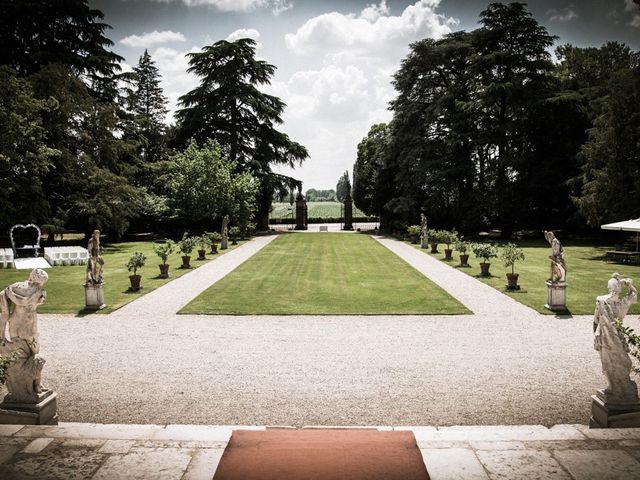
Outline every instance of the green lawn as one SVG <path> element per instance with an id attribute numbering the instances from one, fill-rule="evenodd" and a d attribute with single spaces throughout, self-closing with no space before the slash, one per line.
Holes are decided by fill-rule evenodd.
<path id="1" fill-rule="evenodd" d="M 338 202 L 308 202 L 307 205 L 309 218 L 330 218 L 339 219 L 341 216 L 341 208 L 342 204 Z M 295 202 L 292 207 L 287 201 L 286 203 L 274 203 L 270 218 L 275 219 L 281 219 L 294 218 L 295 220 Z M 367 217 L 367 215 L 365 214 L 354 205 L 353 208 L 353 217 Z M 287 209 L 292 208 L 291 212 Z"/>
<path id="2" fill-rule="evenodd" d="M 414 313 L 435 314 L 464 314 L 469 312 L 465 307 L 398 257 L 370 237 L 356 234 L 322 233 L 299 233 L 282 235 L 182 309 L 180 313 L 223 314 L 406 314 Z"/>
<path id="3" fill-rule="evenodd" d="M 161 262 L 153 250 L 152 242 L 132 242 L 108 245 L 104 246 L 104 258 L 105 300 L 107 307 L 99 313 L 108 313 L 186 273 L 191 270 L 178 268 L 182 263 L 179 252 L 172 254 L 167 261 L 170 266 L 170 279 L 160 279 L 158 266 Z M 85 307 L 84 289 L 86 265 L 76 265 L 74 266 L 58 266 L 46 269 L 50 279 L 45 287 L 47 294 L 47 301 L 37 309 L 41 313 L 80 313 Z M 132 253 L 137 251 L 144 253 L 147 258 L 146 265 L 137 272 L 142 276 L 142 289 L 137 292 L 129 291 L 129 274 L 125 265 Z M 30 270 L 0 269 L 0 290 L 12 283 L 27 280 Z M 195 250 L 192 254 L 191 266 L 196 267 L 207 262 L 194 260 L 198 256 Z M 216 255 L 207 255 L 208 261 L 226 252 L 222 251 Z M 236 247 L 230 244 L 227 252 Z"/>
<path id="4" fill-rule="evenodd" d="M 607 282 L 613 272 L 618 272 L 623 276 L 632 278 L 640 286 L 640 265 L 621 264 L 608 261 L 605 252 L 612 249 L 610 246 L 595 246 L 563 244 L 567 266 L 567 307 L 572 314 L 593 314 L 596 296 L 607 294 Z M 505 287 L 507 269 L 499 258 L 491 259 L 491 277 L 485 278 L 479 276 L 479 261 L 471 254 L 469 261 L 471 268 L 460 268 L 460 270 L 509 295 L 518 301 L 542 313 L 553 314 L 544 307 L 547 297 L 547 288 L 545 282 L 550 275 L 550 262 L 548 257 L 552 251 L 546 241 L 521 243 L 525 254 L 525 261 L 516 264 L 515 270 L 519 275 L 520 291 L 508 291 Z M 454 250 L 451 266 L 459 265 L 459 254 Z M 636 314 L 640 313 L 640 304 L 632 305 L 630 313 Z M 439 253 L 432 256 L 442 260 L 445 253 Z M 442 252 L 444 247 L 441 245 L 437 248 Z"/>

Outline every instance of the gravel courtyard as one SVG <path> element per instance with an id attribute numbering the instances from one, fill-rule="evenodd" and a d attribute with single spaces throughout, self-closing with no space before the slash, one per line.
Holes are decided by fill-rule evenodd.
<path id="1" fill-rule="evenodd" d="M 48 360 L 44 372 L 45 385 L 58 391 L 61 422 L 298 425 L 460 425 L 589 423 L 591 394 L 605 385 L 597 353 L 593 350 L 591 317 L 560 318 L 536 314 L 494 290 L 489 294 L 484 285 L 470 277 L 440 270 L 447 266 L 414 249 L 418 269 L 428 271 L 431 279 L 444 276 L 440 285 L 478 314 L 459 316 L 215 316 L 175 315 L 179 305 L 172 304 L 172 292 L 184 291 L 190 282 L 200 282 L 193 295 L 210 283 L 204 280 L 221 266 L 214 261 L 111 314 L 80 317 L 61 315 L 40 315 L 41 354 Z M 232 269 L 270 240 L 258 239 L 220 258 Z M 385 245 L 413 264 L 399 241 L 384 240 Z"/>

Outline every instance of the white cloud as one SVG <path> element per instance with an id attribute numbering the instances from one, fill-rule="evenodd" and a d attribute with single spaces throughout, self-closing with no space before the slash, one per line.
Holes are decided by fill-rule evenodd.
<path id="1" fill-rule="evenodd" d="M 633 0 L 625 0 L 625 11 L 632 11 L 636 10 L 640 8 L 638 4 L 638 3 Z"/>
<path id="2" fill-rule="evenodd" d="M 368 52 L 374 44 L 377 48 L 388 46 L 392 48 L 406 44 L 410 41 L 427 36 L 437 38 L 449 32 L 451 25 L 458 24 L 456 20 L 447 18 L 434 12 L 441 0 L 420 0 L 406 8 L 400 16 L 391 16 L 385 0 L 382 0 L 380 4 L 367 7 L 358 15 L 333 12 L 320 15 L 309 20 L 294 33 L 285 35 L 285 41 L 288 48 L 297 53 L 307 53 L 311 50 L 342 49 L 347 48 L 357 51 L 364 50 Z"/>
<path id="3" fill-rule="evenodd" d="M 158 44 L 172 42 L 182 42 L 186 41 L 186 37 L 182 33 L 169 30 L 161 31 L 154 30 L 153 32 L 147 33 L 146 32 L 141 35 L 131 35 L 122 39 L 117 43 L 132 47 L 149 47 Z"/>
<path id="4" fill-rule="evenodd" d="M 288 105 L 285 111 L 283 129 L 292 139 L 301 143 L 309 149 L 310 159 L 305 162 L 303 168 L 293 172 L 284 168 L 279 171 L 301 179 L 307 187 L 334 188 L 339 175 L 346 170 L 351 171 L 356 157 L 356 146 L 374 123 L 388 122 L 392 116 L 387 107 L 389 101 L 395 97 L 395 92 L 390 82 L 392 75 L 408 52 L 410 43 L 426 37 L 439 38 L 451 31 L 451 26 L 457 24 L 457 20 L 435 13 L 440 0 L 418 0 L 397 15 L 392 15 L 386 1 L 377 4 L 369 5 L 359 13 L 344 14 L 331 12 L 309 19 L 294 32 L 286 35 L 285 40 L 288 49 L 310 61 L 316 61 L 317 65 L 294 74 L 271 85 L 268 92 L 281 97 Z"/>
<path id="5" fill-rule="evenodd" d="M 293 4 L 288 0 L 153 0 L 162 3 L 180 2 L 189 7 L 196 6 L 209 6 L 225 12 L 231 11 L 236 12 L 250 12 L 260 8 L 271 8 L 272 12 L 276 16 L 285 11 L 292 8 Z"/>
<path id="6" fill-rule="evenodd" d="M 569 21 L 573 19 L 578 17 L 578 15 L 573 9 L 569 7 L 565 7 L 564 9 L 558 10 L 554 8 L 550 9 L 546 12 L 549 17 L 550 22 L 551 21 L 564 22 Z"/>
<path id="7" fill-rule="evenodd" d="M 640 15 L 636 14 L 633 18 L 629 24 L 630 26 L 638 28 L 640 27 Z"/>
<path id="8" fill-rule="evenodd" d="M 242 38 L 249 38 L 254 40 L 258 42 L 260 38 L 260 34 L 258 30 L 254 29 L 243 29 L 245 28 L 236 30 L 227 36 L 226 41 L 232 42 Z"/>

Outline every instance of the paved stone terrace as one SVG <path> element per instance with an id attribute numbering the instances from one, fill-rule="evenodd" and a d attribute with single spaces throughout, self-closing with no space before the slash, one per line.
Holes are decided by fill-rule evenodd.
<path id="1" fill-rule="evenodd" d="M 266 427 L 170 425 L 119 425 L 62 423 L 58 426 L 20 426 L 0 425 L 0 479 L 69 479 L 117 480 L 124 479 L 211 480 L 233 429 L 245 428 L 262 429 Z M 371 427 L 382 429 L 412 430 L 432 480 L 503 480 L 526 479 L 565 480 L 640 480 L 640 429 L 591 430 L 581 425 L 557 425 L 551 428 L 541 426 L 429 427 Z"/>

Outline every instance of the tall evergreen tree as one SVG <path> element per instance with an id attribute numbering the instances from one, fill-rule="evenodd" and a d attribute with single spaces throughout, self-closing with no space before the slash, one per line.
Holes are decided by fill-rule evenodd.
<path id="1" fill-rule="evenodd" d="M 65 66 L 86 83 L 92 93 L 104 99 L 114 99 L 116 92 L 113 77 L 114 73 L 120 70 L 119 63 L 123 58 L 107 49 L 114 43 L 105 36 L 105 31 L 111 27 L 101 21 L 104 16 L 101 11 L 90 8 L 87 0 L 0 0 L 0 64 L 9 65 L 15 69 L 19 76 L 26 76 L 36 73 L 49 64 L 60 64 Z"/>
<path id="2" fill-rule="evenodd" d="M 153 60 L 146 49 L 144 53 L 140 58 L 138 64 L 133 70 L 132 81 L 133 87 L 128 100 L 130 110 L 134 117 L 135 128 L 141 145 L 141 156 L 145 162 L 157 162 L 165 157 L 165 126 L 164 122 L 167 112 L 167 99 L 164 95 L 160 82 L 160 73 Z"/>
<path id="3" fill-rule="evenodd" d="M 267 227 L 269 210 L 276 189 L 289 187 L 295 180 L 272 173 L 272 165 L 288 165 L 292 167 L 309 157 L 306 148 L 290 139 L 287 135 L 277 130 L 275 126 L 282 123 L 281 115 L 286 105 L 278 98 L 261 92 L 258 87 L 269 83 L 275 70 L 274 66 L 255 58 L 255 41 L 245 38 L 233 42 L 221 41 L 206 47 L 200 52 L 189 54 L 190 72 L 200 76 L 201 84 L 180 98 L 182 109 L 177 112 L 178 128 L 178 141 L 185 145 L 191 138 L 202 144 L 208 139 L 214 139 L 221 145 L 224 155 L 237 164 L 239 169 L 253 173 L 261 183 L 258 205 L 258 223 L 261 228 Z"/>
<path id="4" fill-rule="evenodd" d="M 351 186 L 349 178 L 349 174 L 346 170 L 343 175 L 339 179 L 336 186 L 336 196 L 339 202 L 344 202 L 345 198 L 351 193 Z"/>

